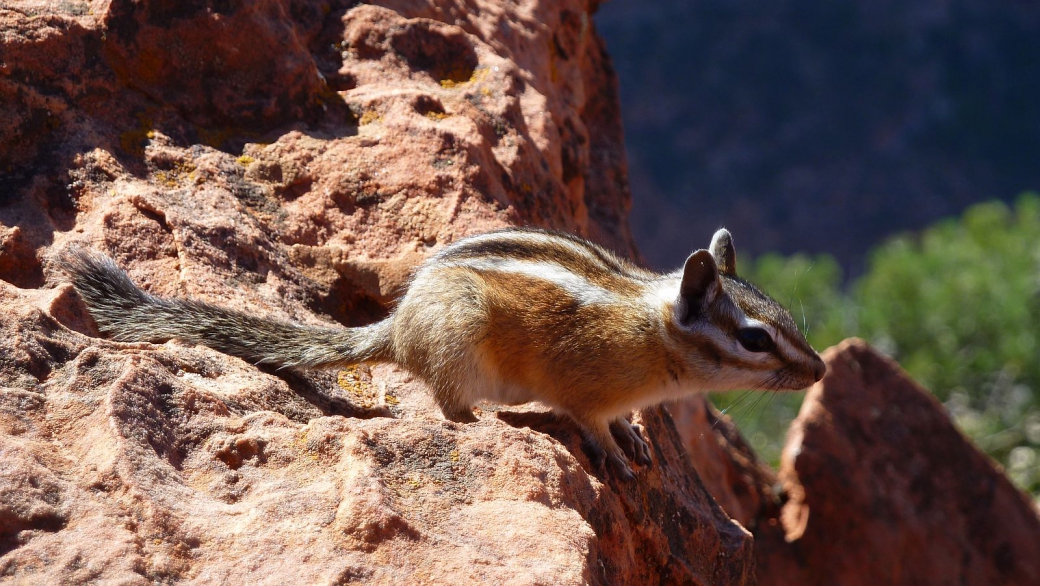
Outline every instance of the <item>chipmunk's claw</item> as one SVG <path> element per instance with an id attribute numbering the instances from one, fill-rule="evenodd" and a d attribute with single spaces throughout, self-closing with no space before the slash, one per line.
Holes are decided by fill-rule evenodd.
<path id="1" fill-rule="evenodd" d="M 587 437 L 583 444 L 587 455 L 593 468 L 605 472 L 609 467 L 621 479 L 627 481 L 631 480 L 635 478 L 635 474 L 629 465 L 627 460 L 619 447 L 615 445 L 609 451 L 602 446 L 600 442 Z"/>
<path id="2" fill-rule="evenodd" d="M 625 459 L 615 454 L 610 454 L 607 459 L 618 476 L 620 478 L 625 481 L 630 481 L 635 478 L 635 474 Z"/>
<path id="3" fill-rule="evenodd" d="M 648 466 L 652 464 L 649 446 L 642 436 L 643 426 L 629 423 L 626 419 L 618 419 L 610 424 L 611 433 L 629 460 L 633 461 L 642 466 Z"/>

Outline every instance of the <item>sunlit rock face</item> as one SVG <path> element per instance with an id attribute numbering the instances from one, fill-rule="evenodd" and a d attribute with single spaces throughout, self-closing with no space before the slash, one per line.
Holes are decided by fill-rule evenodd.
<path id="1" fill-rule="evenodd" d="M 755 580 L 751 535 L 723 512 L 701 484 L 666 410 L 641 412 L 656 463 L 626 483 L 591 465 L 573 425 L 536 405 L 508 409 L 484 404 L 477 424 L 444 422 L 421 383 L 393 366 L 306 373 L 260 368 L 202 347 L 105 341 L 53 262 L 54 253 L 75 244 L 107 252 L 152 294 L 189 296 L 256 314 L 313 323 L 361 325 L 386 315 L 418 262 L 462 236 L 504 226 L 533 225 L 577 232 L 629 256 L 635 255 L 625 218 L 630 208 L 615 79 L 585 2 L 388 2 L 378 5 L 320 2 L 191 3 L 117 0 L 112 2 L 25 3 L 0 9 L 0 99 L 5 109 L 0 133 L 0 577 L 20 583 L 231 583 L 746 584 Z"/>

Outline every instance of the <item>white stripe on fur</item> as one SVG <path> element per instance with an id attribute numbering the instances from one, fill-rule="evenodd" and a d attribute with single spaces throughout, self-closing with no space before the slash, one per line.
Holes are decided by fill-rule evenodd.
<path id="1" fill-rule="evenodd" d="M 595 284 L 555 263 L 523 261 L 514 259 L 493 257 L 489 258 L 460 259 L 447 261 L 444 266 L 466 267 L 478 271 L 490 271 L 516 274 L 552 283 L 569 294 L 580 303 L 584 305 L 598 303 L 611 303 L 619 300 L 618 295 Z"/>

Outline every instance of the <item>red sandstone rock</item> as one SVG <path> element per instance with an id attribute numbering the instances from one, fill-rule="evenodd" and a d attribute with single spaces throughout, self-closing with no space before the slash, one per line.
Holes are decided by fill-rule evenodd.
<path id="1" fill-rule="evenodd" d="M 112 254 L 143 287 L 163 295 L 190 295 L 239 309 L 304 321 L 361 324 L 383 316 L 416 262 L 461 236 L 509 224 L 533 224 L 583 233 L 628 255 L 634 254 L 625 220 L 628 196 L 614 77 L 585 3 L 385 2 L 380 6 L 332 2 L 182 3 L 165 0 L 27 3 L 0 9 L 0 97 L 6 108 L 0 131 L 0 321 L 0 578 L 22 583 L 241 583 L 743 584 L 754 582 L 750 535 L 721 511 L 698 480 L 666 410 L 641 413 L 657 462 L 628 484 L 591 469 L 573 426 L 533 406 L 499 411 L 488 404 L 476 425 L 443 422 L 422 385 L 392 366 L 313 373 L 265 370 L 201 347 L 113 343 L 101 339 L 73 293 L 49 267 L 49 255 L 75 242 Z"/>
<path id="2" fill-rule="evenodd" d="M 513 223 L 566 228 L 633 255 L 625 217 L 628 201 L 615 80 L 585 4 L 386 2 L 381 6 L 269 1 L 245 5 L 116 0 L 111 2 L 24 2 L 0 9 L 0 199 L 0 422 L 0 578 L 18 583 L 151 582 L 236 583 L 754 583 L 750 537 L 709 499 L 756 533 L 760 581 L 772 583 L 1036 583 L 1037 517 L 1026 499 L 951 427 L 941 407 L 875 354 L 855 344 L 828 355 L 832 372 L 811 394 L 781 472 L 782 494 L 734 429 L 701 398 L 670 407 L 681 437 L 663 408 L 643 412 L 656 463 L 627 485 L 591 470 L 572 426 L 533 406 L 502 410 L 487 404 L 477 425 L 444 423 L 426 392 L 408 373 L 389 366 L 318 374 L 263 370 L 204 348 L 106 342 L 47 260 L 52 252 L 78 241 L 110 253 L 144 286 L 155 293 L 190 295 L 241 309 L 304 321 L 360 324 L 383 316 L 416 262 L 460 236 Z"/>
<path id="3" fill-rule="evenodd" d="M 940 402 L 914 382 L 892 362 L 856 339 L 825 352 L 828 374 L 812 388 L 790 433 L 779 475 L 787 499 L 778 518 L 761 520 L 755 532 L 760 584 L 832 585 L 920 584 L 1033 585 L 1040 583 L 1040 520 L 1029 498 L 1014 487 L 1003 473 L 955 428 Z"/>
<path id="4" fill-rule="evenodd" d="M 705 486 L 725 512 L 744 527 L 754 531 L 760 520 L 774 517 L 778 514 L 780 498 L 774 489 L 776 482 L 775 473 L 765 464 L 761 462 L 730 419 L 719 413 L 705 396 L 697 396 L 667 406 L 690 457 L 692 464 Z"/>
<path id="5" fill-rule="evenodd" d="M 423 392 L 401 375 L 371 377 L 361 369 L 341 376 L 333 398 L 356 417 L 331 416 L 308 400 L 314 386 L 336 389 L 334 378 L 276 376 L 205 348 L 110 343 L 65 329 L 51 315 L 68 314 L 75 301 L 68 287 L 26 292 L 0 282 L 0 298 L 11 311 L 0 318 L 5 387 L 0 393 L 0 522 L 0 575 L 41 582 L 192 580 L 208 583 L 335 583 L 353 579 L 367 583 L 472 582 L 503 583 L 750 583 L 751 543 L 746 532 L 723 514 L 702 488 L 664 409 L 645 411 L 643 421 L 652 434 L 656 466 L 641 472 L 636 483 L 603 482 L 591 474 L 576 432 L 570 424 L 539 411 L 486 412 L 480 424 L 461 425 L 438 420 L 428 406 L 416 412 L 401 407 L 422 403 L 398 398 Z M 397 418 L 375 417 L 365 407 L 380 400 L 393 406 Z M 70 314 L 68 322 L 86 321 L 82 315 Z"/>

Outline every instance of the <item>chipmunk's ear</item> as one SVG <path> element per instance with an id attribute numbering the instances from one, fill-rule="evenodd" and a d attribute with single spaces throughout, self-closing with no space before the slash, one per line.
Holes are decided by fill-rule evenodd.
<path id="1" fill-rule="evenodd" d="M 707 250 L 702 249 L 691 254 L 685 262 L 680 289 L 679 300 L 680 318 L 685 324 L 693 320 L 721 291 L 722 285 L 714 256 Z"/>
<path id="2" fill-rule="evenodd" d="M 721 274 L 731 277 L 736 277 L 736 259 L 735 250 L 732 237 L 728 230 L 721 228 L 714 233 L 709 249 L 716 263 L 718 269 Z"/>

